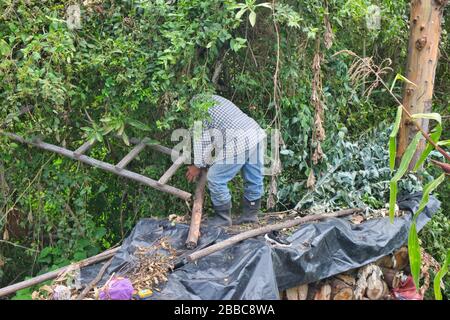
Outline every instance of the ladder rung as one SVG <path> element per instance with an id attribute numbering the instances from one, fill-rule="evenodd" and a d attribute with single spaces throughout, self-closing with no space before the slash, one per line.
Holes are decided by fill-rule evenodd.
<path id="1" fill-rule="evenodd" d="M 146 147 L 145 143 L 140 142 L 142 143 L 137 144 L 118 164 L 115 167 L 120 170 L 127 166 L 129 162 L 130 162 Z"/>
<path id="2" fill-rule="evenodd" d="M 93 142 L 89 141 L 87 141 L 77 149 L 74 152 L 75 157 L 79 157 L 91 148 L 95 142 L 95 139 Z"/>
<path id="3" fill-rule="evenodd" d="M 175 173 L 179 167 L 183 164 L 186 158 L 185 156 L 181 156 L 179 157 L 178 157 L 168 170 L 164 173 L 158 181 L 158 182 L 162 184 L 166 184 Z"/>

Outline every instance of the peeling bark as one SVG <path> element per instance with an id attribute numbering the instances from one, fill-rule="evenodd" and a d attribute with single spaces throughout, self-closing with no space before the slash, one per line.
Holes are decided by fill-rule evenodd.
<path id="1" fill-rule="evenodd" d="M 410 34 L 408 52 L 408 59 L 406 73 L 406 77 L 416 85 L 405 83 L 402 103 L 411 114 L 431 112 L 432 100 L 436 67 L 439 54 L 439 44 L 441 32 L 441 25 L 444 8 L 449 0 L 411 0 L 410 27 Z M 400 161 L 409 143 L 417 132 L 417 128 L 413 125 L 409 119 L 404 115 L 400 128 L 399 135 L 399 141 L 397 153 L 397 161 Z M 410 169 L 414 166 L 423 150 L 425 146 L 425 140 L 421 139 L 418 148 L 410 164 Z M 428 132 L 429 119 L 417 119 L 418 123 Z"/>

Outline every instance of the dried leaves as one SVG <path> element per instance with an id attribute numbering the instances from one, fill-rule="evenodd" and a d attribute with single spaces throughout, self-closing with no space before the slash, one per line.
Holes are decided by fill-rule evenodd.
<path id="1" fill-rule="evenodd" d="M 361 57 L 351 51 L 347 50 L 343 50 L 334 54 L 333 56 L 343 53 L 349 54 L 351 56 L 356 58 L 352 63 L 348 71 L 349 76 L 352 84 L 355 88 L 360 87 L 364 85 L 365 89 L 363 94 L 367 97 L 371 96 L 372 91 L 380 85 L 382 76 L 393 70 L 390 66 L 392 62 L 390 58 L 385 59 L 378 65 L 374 62 L 372 57 Z"/>
<path id="2" fill-rule="evenodd" d="M 128 266 L 128 270 L 124 273 L 124 276 L 128 277 L 132 283 L 134 288 L 137 290 L 149 289 L 158 291 L 160 286 L 168 281 L 167 276 L 168 272 L 173 269 L 176 252 L 170 244 L 167 238 L 163 238 L 154 245 L 149 247 L 139 247 L 134 251 L 135 262 L 130 266 Z"/>

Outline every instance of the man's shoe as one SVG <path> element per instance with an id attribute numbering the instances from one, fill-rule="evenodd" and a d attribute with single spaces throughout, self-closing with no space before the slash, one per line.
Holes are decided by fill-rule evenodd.
<path id="1" fill-rule="evenodd" d="M 214 206 L 214 208 L 215 216 L 211 219 L 208 221 L 208 225 L 217 226 L 230 226 L 232 225 L 231 214 L 231 209 L 232 205 L 230 200 L 230 202 L 224 205 L 218 206 Z"/>
<path id="2" fill-rule="evenodd" d="M 237 220 L 236 223 L 238 224 L 251 223 L 259 223 L 258 214 L 261 207 L 261 199 L 250 201 L 243 197 L 243 201 L 242 214 Z"/>

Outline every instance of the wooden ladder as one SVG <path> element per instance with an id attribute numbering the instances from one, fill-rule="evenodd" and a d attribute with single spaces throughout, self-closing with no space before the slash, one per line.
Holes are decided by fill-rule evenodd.
<path id="1" fill-rule="evenodd" d="M 131 161 L 137 157 L 139 153 L 147 147 L 159 152 L 170 156 L 172 153 L 172 149 L 151 142 L 151 139 L 147 138 L 141 140 L 131 137 L 130 142 L 136 146 L 122 159 L 115 165 L 84 155 L 96 142 L 87 141 L 74 151 L 42 141 L 36 138 L 28 140 L 14 133 L 4 131 L 0 130 L 1 134 L 15 141 L 26 144 L 64 156 L 73 160 L 82 162 L 91 166 L 99 168 L 117 175 L 123 177 L 133 180 L 161 191 L 171 194 L 186 201 L 191 200 L 191 193 L 182 190 L 166 184 L 175 173 L 186 160 L 186 155 L 179 156 L 164 174 L 158 180 L 154 180 L 148 177 L 126 169 L 126 167 Z M 21 110 L 17 116 L 19 116 L 30 111 L 33 107 L 26 107 Z M 6 128 L 9 123 L 5 122 L 0 127 L 0 129 Z M 7 116 L 7 121 L 13 117 Z"/>

